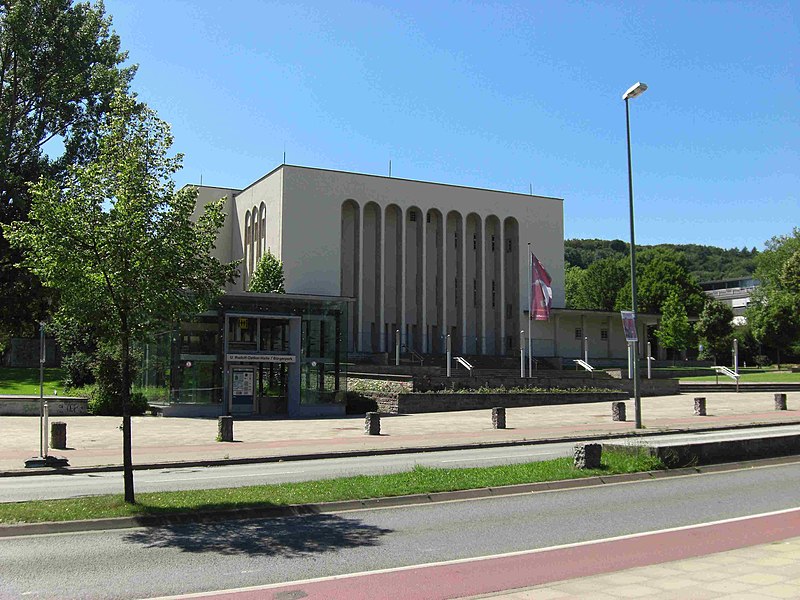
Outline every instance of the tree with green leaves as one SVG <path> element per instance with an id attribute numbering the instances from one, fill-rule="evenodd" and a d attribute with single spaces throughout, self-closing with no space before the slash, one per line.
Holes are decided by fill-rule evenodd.
<path id="1" fill-rule="evenodd" d="M 726 304 L 714 299 L 708 298 L 696 324 L 695 328 L 699 341 L 703 346 L 701 357 L 712 356 L 716 363 L 729 352 L 731 345 L 733 313 L 732 308 Z"/>
<path id="2" fill-rule="evenodd" d="M 765 286 L 781 287 L 781 275 L 786 263 L 794 261 L 793 255 L 800 251 L 800 227 L 794 227 L 790 234 L 775 236 L 765 243 L 765 250 L 759 254 L 756 260 L 756 276 Z"/>
<path id="3" fill-rule="evenodd" d="M 766 248 L 757 258 L 756 276 L 761 282 L 761 286 L 753 294 L 746 312 L 747 319 L 756 341 L 776 351 L 776 363 L 780 369 L 781 352 L 797 350 L 800 345 L 800 227 L 794 227 L 791 234 L 773 237 L 765 243 Z"/>
<path id="4" fill-rule="evenodd" d="M 781 287 L 790 293 L 800 295 L 800 249 L 799 249 L 789 256 L 783 264 L 781 270 L 780 279 Z"/>
<path id="5" fill-rule="evenodd" d="M 111 19 L 105 14 L 102 2 L 93 4 L 68 0 L 0 0 L 0 335 L 25 335 L 32 322 L 41 319 L 50 309 L 51 300 L 35 275 L 17 266 L 22 258 L 19 249 L 10 247 L 3 233 L 10 223 L 27 219 L 31 203 L 30 185 L 43 176 L 57 180 L 66 175 L 66 165 L 87 163 L 96 153 L 98 125 L 108 111 L 116 88 L 126 90 L 136 70 L 134 66 L 122 67 L 127 55 L 120 50 L 119 38 L 111 29 Z"/>
<path id="6" fill-rule="evenodd" d="M 637 255 L 648 249 L 675 251 L 683 255 L 686 261 L 685 266 L 689 273 L 699 281 L 708 281 L 726 279 L 752 277 L 755 269 L 755 257 L 758 253 L 755 248 L 730 249 L 694 244 L 660 244 L 655 246 L 637 245 Z M 619 240 L 574 239 L 564 241 L 565 260 L 571 264 L 586 269 L 597 260 L 610 257 L 620 259 L 629 258 L 629 245 Z"/>
<path id="7" fill-rule="evenodd" d="M 565 307 L 568 309 L 580 309 L 584 308 L 584 300 L 582 295 L 583 291 L 583 281 L 586 270 L 578 266 L 567 266 L 565 270 Z"/>
<path id="8" fill-rule="evenodd" d="M 800 302 L 797 297 L 783 290 L 768 290 L 760 289 L 753 293 L 747 312 L 747 318 L 754 336 L 757 341 L 776 351 L 776 361 L 779 370 L 781 363 L 781 351 L 785 351 L 798 341 L 800 337 Z"/>
<path id="9" fill-rule="evenodd" d="M 674 292 L 679 295 L 689 315 L 698 315 L 702 309 L 706 298 L 695 278 L 688 272 L 683 255 L 671 249 L 662 247 L 650 247 L 637 254 L 637 276 L 638 310 L 643 313 L 658 313 L 669 295 Z M 624 286 L 619 291 L 615 305 L 615 310 L 629 310 L 631 305 L 631 286 L 629 277 Z"/>
<path id="10" fill-rule="evenodd" d="M 60 315 L 78 323 L 92 326 L 102 342 L 119 348 L 123 422 L 123 450 L 125 502 L 134 503 L 130 416 L 132 345 L 150 333 L 206 309 L 222 292 L 225 282 L 235 279 L 236 264 L 222 264 L 210 254 L 225 217 L 221 201 L 207 205 L 203 214 L 192 220 L 197 189 L 188 187 L 176 192 L 172 177 L 181 165 L 181 156 L 168 156 L 172 140 L 168 124 L 157 118 L 155 112 L 120 90 L 112 101 L 110 112 L 101 120 L 97 134 L 97 157 L 87 163 L 71 166 L 62 182 L 43 177 L 31 188 L 32 202 L 29 221 L 15 221 L 7 234 L 12 244 L 25 253 L 24 265 L 33 271 L 47 287 L 58 290 L 60 297 Z"/>
<path id="11" fill-rule="evenodd" d="M 619 291 L 625 284 L 629 276 L 629 273 L 624 262 L 614 258 L 604 258 L 594 262 L 587 268 L 582 282 L 583 286 L 581 296 L 585 305 L 580 308 L 607 311 L 613 311 Z"/>
<path id="12" fill-rule="evenodd" d="M 258 262 L 249 285 L 249 292 L 268 293 L 274 293 L 285 294 L 283 263 L 268 250 L 266 252 Z"/>
<path id="13" fill-rule="evenodd" d="M 685 350 L 688 346 L 691 333 L 691 327 L 688 318 L 685 305 L 677 293 L 673 291 L 667 298 L 661 308 L 662 319 L 655 334 L 658 340 L 663 347 L 675 351 Z"/>

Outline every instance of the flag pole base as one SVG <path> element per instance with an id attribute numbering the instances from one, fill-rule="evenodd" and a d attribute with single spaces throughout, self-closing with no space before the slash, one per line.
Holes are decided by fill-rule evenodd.
<path id="1" fill-rule="evenodd" d="M 54 456 L 41 457 L 40 455 L 26 460 L 25 463 L 25 468 L 39 468 L 43 467 L 60 468 L 69 466 L 68 459 Z"/>

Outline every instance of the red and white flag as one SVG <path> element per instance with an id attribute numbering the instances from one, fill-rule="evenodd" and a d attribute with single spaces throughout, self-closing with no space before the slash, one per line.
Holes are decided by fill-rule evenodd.
<path id="1" fill-rule="evenodd" d="M 531 273 L 531 297 L 530 318 L 534 320 L 548 320 L 552 301 L 552 297 L 551 278 L 543 266 L 531 251 L 530 257 Z"/>

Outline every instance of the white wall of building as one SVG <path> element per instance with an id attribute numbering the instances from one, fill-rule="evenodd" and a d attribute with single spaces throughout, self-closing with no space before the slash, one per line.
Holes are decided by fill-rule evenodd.
<path id="1" fill-rule="evenodd" d="M 455 353 L 507 353 L 509 341 L 517 349 L 521 329 L 527 333 L 528 285 L 527 243 L 553 278 L 554 309 L 564 308 L 563 205 L 562 199 L 287 165 L 282 165 L 241 191 L 201 186 L 197 207 L 224 195 L 229 214 L 215 255 L 221 260 L 243 260 L 243 276 L 233 289 L 246 289 L 250 273 L 267 247 L 283 262 L 286 292 L 355 297 L 349 336 L 364 351 L 392 351 L 395 341 L 395 330 L 400 330 L 402 342 L 420 351 L 442 352 L 444 335 L 452 333 Z M 590 339 L 590 359 L 626 356 L 619 317 L 560 310 L 549 322 L 533 322 L 534 356 L 581 356 L 582 340 L 574 340 L 574 329 L 580 327 Z M 600 339 L 605 328 L 608 339 Z"/>
<path id="2" fill-rule="evenodd" d="M 252 273 L 260 258 L 269 249 L 277 258 L 282 259 L 282 244 L 283 234 L 282 221 L 283 199 L 282 186 L 283 174 L 279 169 L 262 178 L 235 195 L 235 214 L 240 245 L 232 253 L 232 260 L 243 259 L 239 271 L 243 274 L 234 289 L 246 290 Z M 255 213 L 256 221 L 252 221 Z"/>
<path id="3" fill-rule="evenodd" d="M 219 232 L 212 256 L 223 262 L 230 262 L 237 252 L 241 255 L 241 243 L 239 236 L 234 196 L 240 190 L 209 186 L 194 186 L 197 190 L 197 196 L 196 203 L 192 218 L 196 221 L 203 213 L 206 205 L 224 197 L 224 209 L 226 216 L 225 222 Z"/>

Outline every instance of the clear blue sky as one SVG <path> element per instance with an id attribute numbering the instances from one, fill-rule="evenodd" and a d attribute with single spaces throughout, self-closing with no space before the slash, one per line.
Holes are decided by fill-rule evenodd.
<path id="1" fill-rule="evenodd" d="M 765 240 L 800 224 L 800 10 L 798 2 L 495 2 L 284 2 L 184 0 L 105 0 L 130 61 L 140 66 L 133 88 L 174 127 L 175 149 L 186 155 L 178 181 L 242 188 L 281 163 L 285 146 L 287 163 L 385 175 L 391 158 L 393 176 L 521 192 L 563 197 L 566 238 L 629 239 L 624 104 L 620 95 L 638 80 L 648 83 L 649 91 L 631 102 L 637 243 L 699 243 L 728 247 L 762 247 Z"/>

